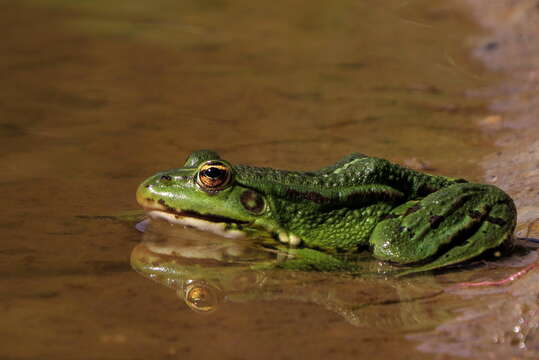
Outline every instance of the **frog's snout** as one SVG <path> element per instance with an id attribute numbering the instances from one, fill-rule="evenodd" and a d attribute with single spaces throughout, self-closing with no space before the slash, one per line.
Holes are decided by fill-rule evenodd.
<path id="1" fill-rule="evenodd" d="M 151 206 L 151 205 L 154 201 L 152 197 L 151 196 L 151 185 L 154 179 L 154 177 L 150 177 L 141 183 L 138 187 L 136 193 L 136 199 L 138 204 L 144 208 L 147 208 Z"/>

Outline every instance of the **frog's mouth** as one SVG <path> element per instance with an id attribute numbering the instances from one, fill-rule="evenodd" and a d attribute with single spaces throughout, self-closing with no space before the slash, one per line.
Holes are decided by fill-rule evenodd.
<path id="1" fill-rule="evenodd" d="M 144 196 L 142 192 L 137 191 L 137 202 L 145 209 L 147 216 L 151 219 L 161 219 L 173 224 L 177 224 L 198 229 L 204 231 L 211 232 L 229 238 L 238 238 L 245 237 L 245 231 L 243 231 L 243 226 L 249 224 L 248 222 L 217 215 L 209 214 L 203 214 L 196 211 L 176 208 L 170 206 L 162 199 L 155 200 Z"/>
<path id="2" fill-rule="evenodd" d="M 216 215 L 205 214 L 201 214 L 195 211 L 170 209 L 151 207 L 143 207 L 148 217 L 152 219 L 161 219 L 173 224 L 177 224 L 198 229 L 204 231 L 215 233 L 215 234 L 229 238 L 243 238 L 246 234 L 242 230 L 242 226 L 249 223 Z"/>

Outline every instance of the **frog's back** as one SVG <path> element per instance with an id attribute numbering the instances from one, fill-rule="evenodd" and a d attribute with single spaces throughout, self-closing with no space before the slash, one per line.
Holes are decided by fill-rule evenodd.
<path id="1" fill-rule="evenodd" d="M 295 197 L 325 203 L 351 201 L 355 199 L 395 199 L 422 196 L 454 182 L 459 180 L 444 177 L 434 176 L 417 172 L 390 162 L 384 159 L 376 158 L 357 153 L 353 153 L 343 158 L 335 164 L 316 171 L 290 171 L 239 165 L 234 167 L 238 182 L 261 192 L 281 197 Z"/>

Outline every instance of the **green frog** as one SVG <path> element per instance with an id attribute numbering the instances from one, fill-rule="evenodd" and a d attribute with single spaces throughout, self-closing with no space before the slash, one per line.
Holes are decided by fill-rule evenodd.
<path id="1" fill-rule="evenodd" d="M 436 269 L 468 260 L 510 241 L 516 224 L 516 211 L 512 198 L 495 186 L 468 182 L 463 179 L 426 174 L 392 163 L 387 160 L 356 153 L 346 156 L 335 164 L 316 171 L 299 172 L 243 165 L 232 165 L 212 150 L 200 150 L 189 155 L 183 167 L 158 173 L 144 181 L 137 190 L 137 200 L 150 217 L 209 231 L 230 238 L 238 238 L 256 235 L 260 230 L 270 234 L 273 238 L 290 247 L 326 253 L 354 253 L 368 248 L 375 258 L 393 263 L 414 266 L 414 272 Z"/>

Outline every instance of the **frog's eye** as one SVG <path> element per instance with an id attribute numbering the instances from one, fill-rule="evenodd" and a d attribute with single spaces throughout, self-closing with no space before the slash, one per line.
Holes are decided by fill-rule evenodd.
<path id="1" fill-rule="evenodd" d="M 201 165 L 198 172 L 197 177 L 197 181 L 198 185 L 205 189 L 213 191 L 220 190 L 226 187 L 230 183 L 231 175 L 231 170 L 230 166 L 223 162 L 214 160 L 211 160 Z"/>

